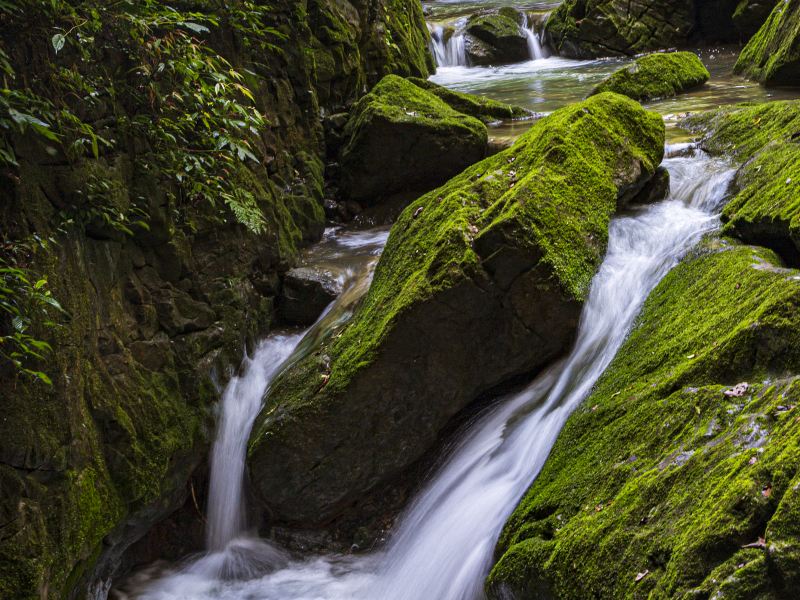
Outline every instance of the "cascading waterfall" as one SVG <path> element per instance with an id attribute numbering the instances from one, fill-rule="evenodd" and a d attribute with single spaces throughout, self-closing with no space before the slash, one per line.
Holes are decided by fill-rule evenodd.
<path id="1" fill-rule="evenodd" d="M 325 556 L 287 562 L 273 561 L 271 573 L 244 581 L 225 581 L 194 565 L 139 592 L 139 598 L 170 600 L 179 598 L 237 600 L 478 600 L 483 598 L 483 582 L 490 568 L 494 546 L 506 519 L 541 468 L 567 417 L 584 399 L 621 346 L 651 289 L 703 235 L 719 226 L 715 211 L 719 208 L 733 173 L 725 162 L 704 157 L 675 156 L 664 161 L 672 176 L 671 198 L 661 203 L 632 210 L 612 220 L 607 255 L 592 285 L 582 316 L 574 351 L 560 363 L 552 366 L 521 392 L 503 399 L 474 420 L 407 511 L 399 518 L 389 543 L 381 552 L 360 556 Z"/>
<path id="2" fill-rule="evenodd" d="M 542 42 L 540 35 L 535 28 L 535 22 L 531 19 L 527 13 L 523 11 L 523 19 L 522 30 L 526 37 L 530 59 L 535 60 L 545 59 L 549 57 L 549 53 L 545 48 Z"/>
<path id="3" fill-rule="evenodd" d="M 430 33 L 430 37 L 431 49 L 434 56 L 437 67 L 460 66 L 469 66 L 469 62 L 466 50 L 466 44 L 463 29 L 465 22 L 462 18 L 455 26 L 455 30 L 446 30 L 445 27 L 439 24 L 428 24 L 428 29 Z"/>

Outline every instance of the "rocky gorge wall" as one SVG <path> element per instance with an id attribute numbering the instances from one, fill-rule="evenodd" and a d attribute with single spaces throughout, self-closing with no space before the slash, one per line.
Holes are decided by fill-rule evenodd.
<path id="1" fill-rule="evenodd" d="M 241 72 L 267 125 L 254 133 L 254 160 L 225 168 L 224 177 L 252 196 L 265 226 L 256 232 L 238 222 L 230 208 L 181 191 L 147 160 L 157 149 L 122 125 L 137 118 L 157 119 L 115 90 L 129 59 L 116 51 L 103 6 L 87 8 L 87 18 L 98 24 L 90 47 L 91 67 L 75 49 L 30 32 L 73 17 L 41 10 L 53 23 L 24 21 L 41 8 L 36 2 L 18 3 L 24 12 L 1 12 L 3 55 L 16 84 L 48 98 L 47 73 L 79 72 L 110 83 L 100 91 L 101 102 L 76 102 L 74 114 L 116 144 L 76 158 L 34 132 L 3 131 L 3 143 L 16 159 L 0 172 L 0 229 L 6 254 L 21 240 L 50 240 L 44 249 L 34 243 L 14 259 L 41 278 L 63 308 L 53 329 L 34 322 L 34 331 L 56 349 L 36 366 L 53 381 L 50 386 L 4 365 L 0 373 L 0 595 L 4 598 L 82 597 L 89 591 L 103 595 L 110 577 L 125 567 L 124 552 L 156 523 L 184 504 L 197 511 L 204 491 L 189 482 L 208 452 L 218 382 L 240 361 L 243 347 L 272 326 L 281 274 L 292 264 L 300 247 L 322 235 L 325 144 L 320 117 L 348 106 L 385 73 L 426 76 L 431 62 L 420 4 L 412 0 L 310 1 L 273 4 L 193 2 L 178 7 L 215 19 L 217 26 L 199 26 L 195 17 L 188 28 Z M 270 36 L 251 40 L 232 24 L 245 9 Z M 135 214 L 138 227 L 116 226 L 116 213 Z M 179 553 L 196 546 L 198 540 L 188 538 Z M 159 23 L 146 30 L 157 37 Z M 176 40 L 175 34 L 165 33 L 162 40 Z M 4 333 L 14 325 L 3 320 Z"/>

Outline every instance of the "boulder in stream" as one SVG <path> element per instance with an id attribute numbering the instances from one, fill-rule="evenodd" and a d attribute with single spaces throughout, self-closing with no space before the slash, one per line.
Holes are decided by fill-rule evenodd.
<path id="1" fill-rule="evenodd" d="M 557 111 L 539 121 L 510 148 L 480 162 L 408 206 L 393 227 L 370 289 L 350 322 L 328 336 L 322 347 L 293 364 L 276 382 L 254 427 L 249 446 L 249 476 L 263 510 L 273 521 L 313 527 L 330 521 L 376 486 L 399 480 L 404 470 L 424 456 L 463 409 L 498 386 L 538 371 L 570 349 L 592 277 L 605 254 L 609 221 L 618 207 L 633 198 L 651 179 L 663 156 L 665 131 L 662 118 L 621 95 L 605 93 Z"/>
<path id="2" fill-rule="evenodd" d="M 800 86 L 800 5 L 796 2 L 779 2 L 761 28 L 753 37 L 742 51 L 735 68 L 737 72 L 768 85 L 783 86 Z"/>
<path id="3" fill-rule="evenodd" d="M 468 55 L 472 63 L 477 65 L 498 64 L 505 64 L 524 61 L 529 58 L 527 38 L 521 27 L 523 15 L 511 7 L 506 7 L 497 11 L 476 14 L 470 17 L 466 26 L 467 37 L 466 42 Z"/>
<path id="4" fill-rule="evenodd" d="M 323 269 L 310 267 L 299 267 L 290 270 L 283 276 L 283 285 L 278 305 L 278 311 L 281 318 L 288 323 L 295 325 L 312 325 L 329 304 L 337 298 L 342 291 L 342 281 L 333 274 Z"/>
<path id="5" fill-rule="evenodd" d="M 344 132 L 346 141 L 341 156 L 341 192 L 344 197 L 368 205 L 397 194 L 421 193 L 437 186 L 485 156 L 488 136 L 486 126 L 479 120 L 455 110 L 434 94 L 400 77 L 390 75 L 385 77 L 354 106 Z"/>
<path id="6" fill-rule="evenodd" d="M 744 164 L 737 173 L 734 189 L 735 194 L 723 210 L 724 233 L 733 235 L 746 242 L 765 246 L 777 252 L 788 265 L 800 266 L 800 158 L 800 145 L 797 140 L 800 130 L 800 101 L 783 101 L 770 103 L 726 107 L 695 116 L 688 120 L 689 127 L 707 132 L 702 146 L 711 153 L 729 155 Z"/>
<path id="7" fill-rule="evenodd" d="M 487 124 L 501 120 L 522 119 L 532 118 L 536 116 L 531 111 L 522 107 L 504 103 L 482 96 L 455 91 L 425 79 L 410 76 L 407 80 L 435 95 L 453 109 L 459 112 L 476 118 Z"/>
<path id="8" fill-rule="evenodd" d="M 639 101 L 646 101 L 674 96 L 702 85 L 710 79 L 710 74 L 698 56 L 692 52 L 671 52 L 669 53 L 654 53 L 638 58 L 631 64 L 619 69 L 596 87 L 592 94 L 609 91 L 622 94 Z"/>
<path id="9" fill-rule="evenodd" d="M 800 278 L 797 271 L 787 270 L 771 251 L 714 240 L 674 269 L 652 292 L 632 333 L 583 405 L 570 416 L 539 475 L 507 523 L 497 547 L 497 560 L 486 587 L 491 599 L 538 597 L 583 600 L 588 590 L 596 598 L 791 598 L 800 587 L 800 476 L 798 469 L 800 392 Z"/>

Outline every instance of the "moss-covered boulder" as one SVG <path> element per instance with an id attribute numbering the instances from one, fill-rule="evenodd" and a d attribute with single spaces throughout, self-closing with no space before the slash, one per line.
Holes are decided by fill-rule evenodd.
<path id="1" fill-rule="evenodd" d="M 391 75 L 383 79 L 355 105 L 344 131 L 346 141 L 341 156 L 341 190 L 343 198 L 369 204 L 399 193 L 421 193 L 437 186 L 485 156 L 488 137 L 487 129 L 481 121 L 453 109 L 435 95 L 402 78 Z"/>
<path id="2" fill-rule="evenodd" d="M 761 28 L 753 37 L 742 51 L 735 67 L 735 71 L 768 85 L 800 86 L 800 6 L 795 2 L 779 2 Z"/>
<path id="3" fill-rule="evenodd" d="M 638 324 L 590 397 L 568 420 L 544 468 L 508 522 L 498 545 L 498 560 L 486 584 L 492 598 L 556 598 L 582 600 L 586 598 L 791 598 L 800 585 L 800 425 L 800 272 L 782 268 L 780 260 L 768 250 L 717 243 L 718 248 L 685 260 L 660 283 L 647 301 Z"/>
<path id="4" fill-rule="evenodd" d="M 702 85 L 710 78 L 710 74 L 697 55 L 692 52 L 652 53 L 637 59 L 634 63 L 618 70 L 595 88 L 593 94 L 609 91 L 625 95 L 639 101 L 646 101 L 674 96 Z"/>
<path id="5" fill-rule="evenodd" d="M 454 416 L 485 392 L 513 378 L 537 371 L 570 348 L 590 282 L 605 252 L 609 219 L 619 205 L 630 199 L 649 181 L 663 157 L 664 129 L 662 118 L 629 99 L 615 94 L 602 94 L 560 110 L 534 124 L 512 147 L 477 164 L 407 207 L 393 227 L 370 289 L 351 322 L 331 337 L 319 351 L 293 365 L 276 383 L 255 426 L 250 442 L 249 473 L 265 512 L 277 521 L 322 524 L 379 484 L 391 481 L 428 451 Z"/>
<path id="6" fill-rule="evenodd" d="M 736 176 L 736 194 L 723 211 L 724 231 L 749 243 L 764 245 L 778 252 L 785 261 L 795 266 L 800 265 L 800 137 L 800 102 L 796 101 L 727 107 L 693 117 L 688 121 L 691 127 L 708 131 L 702 145 L 711 153 L 731 155 L 743 164 Z"/>
<path id="7" fill-rule="evenodd" d="M 513 8 L 507 7 L 499 11 L 486 13 L 479 13 L 470 17 L 466 26 L 467 37 L 466 42 L 467 52 L 472 64 L 480 65 L 493 64 L 505 64 L 523 61 L 529 59 L 529 53 L 526 34 L 521 27 L 523 15 Z"/>
<path id="8" fill-rule="evenodd" d="M 436 96 L 453 109 L 459 112 L 476 118 L 486 123 L 491 123 L 500 120 L 506 120 L 531 118 L 535 115 L 529 110 L 521 107 L 500 102 L 486 97 L 455 91 L 425 79 L 410 77 L 407 79 L 417 86 L 428 91 Z"/>
<path id="9" fill-rule="evenodd" d="M 745 14 L 749 19 L 748 24 L 758 23 L 759 15 L 766 16 L 763 11 L 747 11 L 748 0 L 666 0 L 655 2 L 640 0 L 621 2 L 614 0 L 566 0 L 556 9 L 546 25 L 546 39 L 551 48 L 563 56 L 579 58 L 620 55 L 632 56 L 644 52 L 706 42 L 743 42 L 742 21 Z"/>

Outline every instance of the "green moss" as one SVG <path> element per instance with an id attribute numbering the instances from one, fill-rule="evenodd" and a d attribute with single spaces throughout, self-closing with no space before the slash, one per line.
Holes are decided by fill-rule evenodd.
<path id="1" fill-rule="evenodd" d="M 433 94 L 443 101 L 455 111 L 477 118 L 486 123 L 504 119 L 520 119 L 529 118 L 533 115 L 528 109 L 500 102 L 481 96 L 454 91 L 427 80 L 416 78 L 408 78 L 413 84 Z"/>
<path id="2" fill-rule="evenodd" d="M 800 203 L 797 190 L 800 183 L 800 147 L 796 140 L 800 125 L 800 101 L 781 102 L 729 107 L 692 117 L 689 121 L 690 127 L 707 132 L 702 145 L 711 152 L 728 154 L 745 163 L 736 176 L 737 193 L 723 211 L 724 231 L 750 243 L 757 243 L 774 249 L 786 260 L 795 265 L 800 255 Z"/>
<path id="3" fill-rule="evenodd" d="M 479 39 L 488 43 L 493 44 L 497 42 L 499 38 L 511 38 L 522 37 L 519 20 L 507 11 L 499 11 L 501 12 L 474 15 L 470 17 L 467 23 L 467 28 L 470 33 Z"/>
<path id="4" fill-rule="evenodd" d="M 735 71 L 769 85 L 800 85 L 800 5 L 794 2 L 780 1 L 776 6 L 763 26 L 752 38 L 741 53 L 735 67 Z"/>
<path id="5" fill-rule="evenodd" d="M 792 588 L 800 570 L 797 529 L 780 516 L 782 506 L 795 515 L 797 468 L 800 451 L 800 428 L 795 406 L 800 399 L 800 279 L 797 272 L 780 268 L 778 259 L 768 251 L 745 246 L 723 248 L 685 260 L 660 283 L 646 302 L 640 321 L 587 401 L 569 419 L 541 473 L 508 522 L 498 545 L 499 559 L 486 584 L 496 598 L 505 586 L 515 590 L 547 585 L 558 598 L 639 598 L 712 597 L 723 592 L 726 598 L 780 597 Z M 741 380 L 751 382 L 743 397 L 728 397 L 722 393 Z M 778 560 L 790 579 L 772 574 Z M 763 537 L 769 552 L 754 545 Z M 547 552 L 529 552 L 538 545 Z"/>
<path id="6" fill-rule="evenodd" d="M 474 135 L 486 138 L 488 134 L 484 125 L 476 119 L 455 110 L 435 95 L 400 77 L 393 75 L 387 75 L 365 96 L 355 105 L 345 130 L 345 135 L 351 140 L 343 153 L 348 154 L 359 143 L 359 133 L 369 123 L 376 119 L 397 124 L 407 123 L 433 130 L 442 129 L 447 130 L 462 129 Z"/>
<path id="7" fill-rule="evenodd" d="M 330 357 L 330 374 L 324 389 L 320 389 L 317 358 L 303 360 L 276 383 L 281 410 L 311 405 L 319 409 L 345 391 L 356 373 L 371 362 L 400 315 L 435 295 L 481 275 L 494 256 L 484 255 L 487 249 L 505 245 L 539 261 L 540 268 L 552 274 L 552 289 L 566 297 L 582 301 L 606 249 L 608 221 L 616 209 L 620 190 L 615 186 L 618 164 L 638 163 L 644 176 L 653 174 L 663 155 L 664 125 L 660 116 L 644 111 L 637 103 L 615 94 L 603 94 L 560 110 L 539 121 L 510 148 L 471 167 L 455 178 L 411 204 L 395 223 L 370 288 L 354 318 L 323 352 Z M 276 407 L 265 409 L 251 439 L 256 446 L 264 438 L 266 418 Z"/>
<path id="8" fill-rule="evenodd" d="M 608 91 L 619 93 L 640 101 L 645 101 L 673 96 L 704 84 L 710 78 L 710 74 L 697 55 L 692 52 L 652 53 L 638 59 L 633 63 L 617 71 L 594 89 L 593 94 Z"/>

